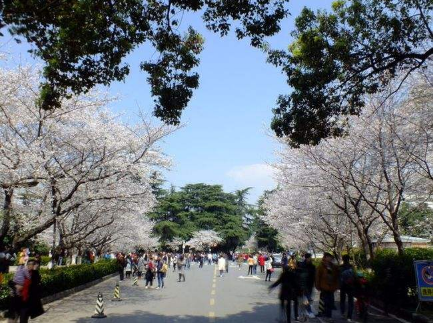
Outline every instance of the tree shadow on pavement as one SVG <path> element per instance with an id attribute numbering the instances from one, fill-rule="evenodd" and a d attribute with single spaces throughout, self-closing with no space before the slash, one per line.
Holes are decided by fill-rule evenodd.
<path id="1" fill-rule="evenodd" d="M 129 323 L 142 322 L 175 323 L 185 323 L 189 322 L 196 323 L 212 322 L 233 323 L 242 323 L 246 322 L 251 323 L 259 323 L 276 322 L 276 318 L 278 317 L 278 305 L 272 304 L 256 303 L 251 311 L 243 311 L 238 313 L 219 316 L 217 312 L 214 321 L 208 316 L 199 316 L 187 315 L 182 316 L 154 314 L 147 311 L 134 311 L 134 312 L 122 315 L 119 314 L 113 315 L 106 313 L 107 318 L 103 319 L 103 322 Z M 74 322 L 80 323 L 101 322 L 101 320 L 89 318 L 87 319 L 79 319 Z"/>

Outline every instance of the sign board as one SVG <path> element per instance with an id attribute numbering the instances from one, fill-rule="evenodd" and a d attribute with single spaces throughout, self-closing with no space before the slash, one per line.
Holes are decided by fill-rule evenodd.
<path id="1" fill-rule="evenodd" d="M 420 301 L 427 302 L 433 302 L 433 261 L 414 261 L 415 270 L 418 290 L 418 296 Z"/>

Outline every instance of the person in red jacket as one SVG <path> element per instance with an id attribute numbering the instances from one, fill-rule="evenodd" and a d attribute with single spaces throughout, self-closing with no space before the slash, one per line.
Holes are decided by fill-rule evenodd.
<path id="1" fill-rule="evenodd" d="M 260 267 L 260 272 L 263 273 L 264 273 L 265 258 L 264 258 L 263 254 L 260 254 L 258 258 L 258 263 Z"/>

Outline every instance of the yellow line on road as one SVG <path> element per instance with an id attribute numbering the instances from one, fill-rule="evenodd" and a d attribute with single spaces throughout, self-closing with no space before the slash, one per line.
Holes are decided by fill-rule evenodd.
<path id="1" fill-rule="evenodd" d="M 214 269 L 213 282 L 212 286 L 211 295 L 215 295 L 216 291 L 215 292 L 216 284 L 217 268 L 215 265 Z M 215 312 L 211 311 L 208 316 L 209 316 L 209 322 L 215 322 Z M 215 304 L 215 298 L 211 297 L 210 302 L 209 301 L 210 306 L 214 306 Z"/>
<path id="2" fill-rule="evenodd" d="M 209 315 L 209 320 L 210 322 L 214 322 L 215 320 L 215 313 L 213 312 L 209 312 L 209 313 L 208 317 Z"/>

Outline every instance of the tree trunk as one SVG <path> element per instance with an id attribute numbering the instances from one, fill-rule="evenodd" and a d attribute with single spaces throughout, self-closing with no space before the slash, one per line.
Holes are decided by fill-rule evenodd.
<path id="1" fill-rule="evenodd" d="M 366 242 L 368 249 L 368 253 L 366 253 L 367 259 L 368 260 L 374 259 L 374 252 L 373 241 L 372 243 L 371 238 L 367 233 L 366 236 Z"/>
<path id="2" fill-rule="evenodd" d="M 3 222 L 0 231 L 0 247 L 2 251 L 5 247 L 5 239 L 10 229 L 10 224 L 12 216 L 12 202 L 14 189 L 10 187 L 11 188 L 4 189 L 4 193 L 5 197 L 3 208 Z"/>
<path id="3" fill-rule="evenodd" d="M 403 255 L 404 251 L 404 248 L 403 243 L 401 239 L 401 237 L 398 231 L 393 231 L 394 240 L 397 246 L 398 253 L 400 256 Z"/>
<path id="4" fill-rule="evenodd" d="M 394 212 L 391 213 L 392 227 L 392 231 L 395 243 L 396 243 L 398 254 L 401 255 L 403 254 L 404 250 L 403 241 L 402 243 L 401 236 L 399 231 L 398 214 L 398 210 L 394 208 L 393 207 Z"/>

